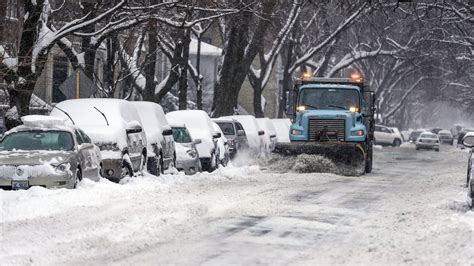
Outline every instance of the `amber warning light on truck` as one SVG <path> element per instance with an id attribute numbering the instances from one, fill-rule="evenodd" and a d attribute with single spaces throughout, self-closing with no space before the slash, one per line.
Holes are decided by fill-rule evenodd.
<path id="1" fill-rule="evenodd" d="M 351 75 L 351 79 L 355 82 L 359 83 L 363 83 L 361 82 L 363 81 L 361 75 L 357 72 L 356 72 Z"/>

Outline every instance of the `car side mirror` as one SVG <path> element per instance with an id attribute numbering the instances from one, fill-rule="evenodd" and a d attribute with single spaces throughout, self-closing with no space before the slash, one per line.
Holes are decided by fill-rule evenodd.
<path id="1" fill-rule="evenodd" d="M 173 131 L 170 129 L 166 129 L 162 131 L 162 135 L 164 136 L 168 136 L 173 135 Z"/>
<path id="2" fill-rule="evenodd" d="M 237 132 L 237 136 L 245 136 L 245 131 L 243 130 L 238 130 Z"/>
<path id="3" fill-rule="evenodd" d="M 93 146 L 93 144 L 89 143 L 83 143 L 79 145 L 78 148 L 79 150 L 88 149 L 92 148 Z"/>
<path id="4" fill-rule="evenodd" d="M 263 130 L 259 130 L 258 133 L 259 136 L 261 136 L 265 134 L 265 131 Z"/>
<path id="5" fill-rule="evenodd" d="M 214 138 L 221 138 L 222 134 L 219 132 L 218 132 L 214 134 L 213 137 Z"/>
<path id="6" fill-rule="evenodd" d="M 200 144 L 202 143 L 202 140 L 200 139 L 194 139 L 193 144 L 197 144 L 195 145 Z"/>
<path id="7" fill-rule="evenodd" d="M 276 136 L 277 135 L 274 134 L 270 135 L 270 138 L 275 138 Z"/>
<path id="8" fill-rule="evenodd" d="M 463 139 L 463 145 L 469 148 L 473 148 L 474 146 L 474 135 L 468 135 L 470 136 L 465 136 Z"/>
<path id="9" fill-rule="evenodd" d="M 126 132 L 128 134 L 138 133 L 142 132 L 142 127 L 138 121 L 137 121 L 134 120 L 127 123 Z"/>

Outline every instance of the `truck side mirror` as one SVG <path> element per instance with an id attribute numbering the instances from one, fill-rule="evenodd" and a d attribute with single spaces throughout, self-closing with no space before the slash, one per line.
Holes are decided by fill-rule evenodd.
<path id="1" fill-rule="evenodd" d="M 286 94 L 286 105 L 285 109 L 287 117 L 288 116 L 294 116 L 295 114 L 295 105 L 297 94 L 295 91 L 287 91 Z"/>

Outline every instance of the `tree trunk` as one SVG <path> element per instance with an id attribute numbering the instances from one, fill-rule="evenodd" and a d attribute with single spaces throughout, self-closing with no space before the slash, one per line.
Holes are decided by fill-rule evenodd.
<path id="1" fill-rule="evenodd" d="M 292 64 L 293 56 L 294 43 L 290 40 L 287 45 L 285 54 L 282 57 L 282 59 L 284 66 L 283 72 L 282 89 L 280 97 L 278 113 L 277 117 L 282 119 L 285 112 L 286 107 L 287 97 L 286 93 L 291 90 L 292 80 L 292 73 L 289 73 Z"/>
<path id="2" fill-rule="evenodd" d="M 254 109 L 255 117 L 259 118 L 263 118 L 264 116 L 264 112 L 262 106 L 262 94 L 263 90 L 259 89 L 261 88 L 261 84 L 258 88 L 254 88 L 253 91 L 253 105 Z"/>
<path id="3" fill-rule="evenodd" d="M 196 95 L 197 109 L 199 110 L 203 110 L 202 101 L 202 82 L 200 69 L 201 45 L 201 36 L 198 36 L 197 40 L 198 42 L 197 47 L 196 62 L 196 66 L 198 78 L 198 82 L 196 85 L 196 91 L 197 89 Z"/>
<path id="4" fill-rule="evenodd" d="M 179 83 L 178 99 L 179 110 L 186 110 L 187 108 L 187 99 L 188 79 L 187 81 L 188 75 L 188 68 L 189 52 L 190 36 L 190 32 L 187 28 L 185 31 L 184 29 L 183 44 L 182 57 L 180 61 L 181 61 L 181 70 L 180 74 Z"/>
<path id="5" fill-rule="evenodd" d="M 84 71 L 85 75 L 94 81 L 94 69 L 96 49 L 92 46 L 91 41 L 91 37 L 83 37 L 81 41 L 81 46 L 84 53 L 84 63 L 85 61 Z M 90 17 L 96 17 L 96 11 L 95 4 L 91 2 L 90 3 L 86 2 L 80 2 L 83 6 L 83 15 L 87 15 L 87 14 L 91 13 Z M 91 24 L 84 27 L 83 32 L 87 33 L 91 33 L 95 31 L 95 24 Z"/>
<path id="6" fill-rule="evenodd" d="M 275 7 L 274 1 L 268 0 L 262 1 L 261 15 L 257 21 L 257 25 L 252 27 L 252 32 L 249 32 L 249 23 L 255 24 L 252 21 L 252 14 L 245 12 L 235 16 L 229 26 L 230 29 L 222 67 L 219 73 L 215 88 L 213 108 L 213 116 L 216 117 L 228 115 L 232 115 L 238 104 L 238 96 L 243 83 L 249 71 L 251 65 L 258 52 L 258 48 L 263 45 L 263 38 L 269 25 L 269 20 Z M 244 5 L 243 1 L 238 1 L 239 5 Z M 253 36 L 249 41 L 248 36 Z"/>
<path id="7" fill-rule="evenodd" d="M 145 59 L 146 63 L 144 70 L 144 75 L 146 79 L 145 89 L 142 95 L 144 101 L 154 101 L 155 97 L 155 90 L 156 84 L 155 80 L 156 66 L 156 61 L 158 45 L 158 41 L 156 27 L 156 22 L 152 20 L 149 24 L 148 31 L 148 52 Z"/>

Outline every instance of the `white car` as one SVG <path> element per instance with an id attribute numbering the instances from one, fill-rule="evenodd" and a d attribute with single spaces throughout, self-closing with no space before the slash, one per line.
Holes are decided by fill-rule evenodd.
<path id="1" fill-rule="evenodd" d="M 425 149 L 432 149 L 438 152 L 439 152 L 439 139 L 437 135 L 433 133 L 426 131 L 422 133 L 421 133 L 415 143 L 416 145 L 416 150 Z"/>
<path id="2" fill-rule="evenodd" d="M 170 125 L 172 126 L 173 136 L 175 142 L 176 154 L 176 167 L 178 171 L 184 171 L 188 175 L 194 174 L 202 171 L 201 163 L 199 159 L 199 154 L 196 145 L 201 143 L 201 139 L 193 139 L 184 124 L 185 123 L 174 123 Z"/>
<path id="3" fill-rule="evenodd" d="M 277 141 L 277 137 L 275 128 L 269 118 L 256 118 L 256 120 L 260 128 L 260 129 L 264 130 L 264 134 L 263 136 L 265 140 L 266 148 L 265 146 L 265 151 L 268 155 L 271 151 L 273 151 L 276 145 Z"/>
<path id="4" fill-rule="evenodd" d="M 226 166 L 227 166 L 228 163 L 230 159 L 229 146 L 228 141 L 218 124 L 216 122 L 212 122 L 215 131 L 219 133 L 221 135 L 220 136 L 217 140 L 217 144 L 219 148 L 219 160 L 221 165 Z"/>
<path id="5" fill-rule="evenodd" d="M 393 132 L 389 127 L 380 125 L 375 125 L 375 133 L 374 131 L 375 143 L 378 145 L 385 145 L 400 146 L 402 142 L 401 136 L 398 135 Z"/>
<path id="6" fill-rule="evenodd" d="M 201 143 L 196 145 L 203 170 L 211 172 L 217 168 L 219 160 L 219 151 L 217 143 L 217 140 L 221 135 L 215 131 L 211 120 L 207 113 L 201 110 L 183 110 L 179 111 L 168 112 L 166 115 L 167 120 L 172 124 L 177 123 L 183 123 L 187 128 L 193 139 L 197 139 L 201 140 Z"/>
<path id="7" fill-rule="evenodd" d="M 389 127 L 393 134 L 395 134 L 402 142 L 402 143 L 406 141 L 403 135 L 400 130 L 396 127 Z"/>
<path id="8" fill-rule="evenodd" d="M 140 117 L 137 112 L 135 107 L 128 101 L 119 99 L 101 98 L 89 98 L 85 99 L 78 99 L 68 100 L 58 103 L 53 109 L 49 115 L 66 119 L 67 123 L 80 127 L 85 133 L 89 135 L 94 143 L 100 148 L 103 161 L 103 176 L 113 181 L 118 181 L 127 176 L 131 176 L 143 170 L 147 160 L 147 144 L 145 132 L 142 129 Z"/>
<path id="9" fill-rule="evenodd" d="M 264 131 L 260 129 L 254 116 L 250 115 L 236 115 L 232 116 L 225 116 L 220 118 L 234 119 L 241 123 L 243 127 L 247 137 L 249 148 L 250 153 L 254 156 L 261 156 L 264 149 L 265 144 L 262 137 L 260 137 L 264 135 Z"/>
<path id="10" fill-rule="evenodd" d="M 271 119 L 271 121 L 274 126 L 277 136 L 277 142 L 280 143 L 290 143 L 289 134 L 291 123 L 290 119 L 286 118 L 287 119 Z"/>
<path id="11" fill-rule="evenodd" d="M 153 102 L 136 101 L 131 102 L 135 107 L 143 123 L 143 128 L 145 132 L 147 140 L 147 152 L 148 162 L 147 167 L 149 172 L 154 175 L 159 175 L 165 170 L 174 167 L 176 162 L 175 143 L 173 137 L 173 133 L 161 106 Z"/>

